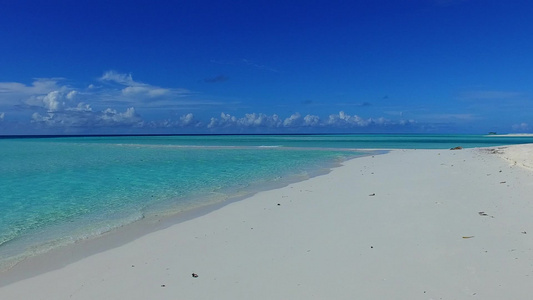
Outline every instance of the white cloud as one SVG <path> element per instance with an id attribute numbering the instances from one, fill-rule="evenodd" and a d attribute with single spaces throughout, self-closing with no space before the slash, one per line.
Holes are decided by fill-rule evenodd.
<path id="1" fill-rule="evenodd" d="M 34 88 L 34 87 L 27 86 L 23 84 L 14 82 L 0 82 L 0 93 L 6 94 L 7 93 L 23 93 L 28 90 Z"/>
<path id="2" fill-rule="evenodd" d="M 192 113 L 189 113 L 180 117 L 180 123 L 184 126 L 186 126 L 192 124 L 194 121 L 194 117 Z"/>
<path id="3" fill-rule="evenodd" d="M 42 101 L 45 107 L 51 112 L 56 111 L 60 109 L 64 106 L 65 106 L 65 102 L 62 102 L 63 95 L 61 95 L 59 91 L 55 91 L 48 93 L 44 98 L 43 96 Z"/>
<path id="4" fill-rule="evenodd" d="M 287 127 L 294 126 L 301 124 L 301 115 L 298 113 L 294 113 L 296 114 L 292 114 L 289 118 L 284 119 L 283 126 Z"/>
<path id="5" fill-rule="evenodd" d="M 121 90 L 122 94 L 126 96 L 135 96 L 140 95 L 147 96 L 151 98 L 163 96 L 170 94 L 172 92 L 168 89 L 164 89 L 162 88 L 143 86 L 129 86 Z"/>
<path id="6" fill-rule="evenodd" d="M 41 126 L 58 128 L 57 127 L 67 128 L 70 127 L 110 127 L 132 125 L 137 126 L 142 125 L 142 119 L 136 113 L 133 107 L 126 108 L 124 112 L 119 112 L 114 108 L 109 108 L 99 111 L 94 111 L 90 103 L 80 102 L 75 101 L 83 94 L 77 90 L 64 86 L 59 86 L 56 84 L 49 84 L 53 81 L 47 81 L 41 80 L 39 84 L 34 84 L 34 86 L 48 87 L 54 87 L 58 88 L 43 95 L 39 94 L 32 95 L 24 101 L 27 109 L 38 109 L 45 110 L 45 113 L 33 112 L 31 116 L 31 122 Z M 40 88 L 41 92 L 48 89 Z"/>
<path id="7" fill-rule="evenodd" d="M 31 94 L 44 94 L 59 88 L 58 82 L 64 79 L 61 78 L 38 78 L 33 81 L 31 85 L 26 85 L 21 83 L 13 82 L 0 82 L 0 93 L 8 93 Z"/>
<path id="8" fill-rule="evenodd" d="M 374 126 L 406 126 L 416 123 L 412 120 L 402 120 L 394 122 L 381 117 L 376 119 L 364 119 L 356 115 L 351 116 L 342 111 L 337 114 L 330 115 L 326 120 L 321 120 L 317 115 L 306 115 L 303 119 L 299 113 L 295 113 L 283 120 L 276 114 L 270 116 L 260 113 L 245 114 L 245 117 L 239 118 L 222 112 L 219 118 L 212 118 L 207 126 L 208 129 L 225 128 L 256 128 L 260 127 L 269 128 L 288 128 L 309 127 L 324 128 L 322 127 L 339 128 L 352 128 Z"/>
<path id="9" fill-rule="evenodd" d="M 74 98 L 80 93 L 74 90 L 71 91 L 66 95 L 66 98 L 70 100 L 74 100 Z"/>
<path id="10" fill-rule="evenodd" d="M 376 118 L 368 118 L 366 119 L 356 115 L 349 115 L 342 111 L 337 114 L 330 115 L 326 121 L 321 124 L 324 126 L 338 128 L 361 128 L 373 126 L 383 127 L 396 126 L 406 126 L 411 125 L 417 122 L 413 120 L 403 120 L 395 121 L 387 119 L 382 117 Z M 317 119 L 314 117 L 314 124 L 317 124 Z"/>
<path id="11" fill-rule="evenodd" d="M 190 91 L 185 89 L 175 88 L 174 89 L 164 88 L 140 82 L 133 80 L 132 74 L 125 74 L 114 71 L 107 71 L 98 79 L 103 82 L 114 83 L 118 84 L 123 87 L 119 91 L 120 94 L 128 99 L 135 98 L 159 98 L 167 96 L 168 97 L 176 97 L 190 94 Z M 114 90 L 112 89 L 107 92 L 111 92 Z"/>
<path id="12" fill-rule="evenodd" d="M 268 116 L 264 114 L 260 113 L 260 114 L 253 113 L 251 114 L 245 114 L 244 118 L 239 120 L 241 125 L 243 125 L 246 127 L 260 127 L 264 126 L 269 127 L 275 127 L 279 126 L 280 122 L 279 117 L 276 115 Z"/>
<path id="13" fill-rule="evenodd" d="M 136 81 L 131 74 L 124 74 L 113 71 L 109 71 L 100 76 L 98 85 L 91 84 L 78 88 L 64 84 L 64 78 L 38 78 L 28 85 L 14 82 L 0 82 L 0 121 L 4 120 L 6 112 L 10 117 L 10 121 L 16 119 L 19 124 L 31 122 L 33 125 L 52 128 L 58 131 L 70 128 L 84 128 L 88 131 L 92 128 L 121 127 L 154 129 L 163 128 L 188 128 L 207 131 L 222 129 L 228 132 L 245 132 L 250 129 L 280 131 L 287 129 L 293 131 L 303 128 L 310 130 L 316 128 L 328 130 L 375 126 L 408 125 L 414 122 L 402 120 L 394 122 L 383 118 L 363 118 L 357 115 L 350 115 L 342 111 L 322 118 L 316 115 L 309 114 L 304 116 L 297 112 L 281 118 L 279 114 L 247 113 L 239 117 L 222 112 L 219 116 L 198 121 L 192 113 L 186 113 L 180 116 L 174 116 L 175 111 L 192 110 L 199 108 L 214 107 L 227 104 L 191 98 L 179 99 L 192 94 L 188 90 L 176 88 L 164 88 Z"/>
<path id="14" fill-rule="evenodd" d="M 77 123 L 70 119 L 67 123 L 66 115 L 73 115 L 77 112 L 77 119 L 81 112 L 97 114 L 98 111 L 103 112 L 108 108 L 121 111 L 134 106 L 135 112 L 139 111 L 146 115 L 154 115 L 158 112 L 166 112 L 169 116 L 173 110 L 194 109 L 223 105 L 228 103 L 223 103 L 184 97 L 191 95 L 189 90 L 178 88 L 164 88 L 136 81 L 131 74 L 124 74 L 113 71 L 107 71 L 99 79 L 100 84 L 88 84 L 81 88 L 74 87 L 64 84 L 65 79 L 59 78 L 37 78 L 30 84 L 14 82 L 0 82 L 0 110 L 8 113 L 13 112 L 15 117 L 23 123 L 37 120 L 32 117 L 37 112 L 39 122 L 47 120 L 56 125 L 60 123 L 54 121 L 61 119 L 63 124 Z M 184 119 L 190 126 L 199 122 L 192 119 Z M 56 113 L 52 116 L 48 116 L 47 113 Z M 172 121 L 173 125 L 178 121 Z M 63 115 L 60 119 L 59 114 Z"/>
<path id="15" fill-rule="evenodd" d="M 60 78 L 40 78 L 34 80 L 31 85 L 27 85 L 15 82 L 0 82 L 0 107 L 11 107 L 25 101 L 24 100 L 29 98 L 42 97 L 53 91 L 65 91 L 69 90 L 69 87 L 64 85 L 63 86 L 59 85 Z"/>
<path id="16" fill-rule="evenodd" d="M 158 108 L 173 108 L 185 106 L 193 108 L 202 105 L 218 105 L 207 101 L 177 101 L 178 98 L 190 92 L 184 89 L 167 89 L 135 81 L 131 75 L 108 71 L 98 80 L 111 84 L 103 85 L 88 84 L 84 89 L 76 88 L 61 84 L 62 78 L 37 79 L 30 85 L 13 82 L 0 82 L 0 109 L 17 110 L 19 119 L 23 122 L 26 115 L 26 121 L 41 127 L 60 128 L 76 127 L 99 128 L 110 126 L 158 127 L 167 126 L 173 127 L 200 126 L 201 122 L 195 120 L 192 113 L 181 116 L 178 120 L 154 121 L 144 121 L 137 113 L 137 106 L 145 109 Z"/>
<path id="17" fill-rule="evenodd" d="M 180 128 L 189 127 L 200 128 L 203 124 L 199 121 L 195 120 L 194 116 L 192 113 L 188 113 L 179 117 L 179 119 L 175 120 L 165 119 L 167 120 L 159 121 L 155 121 L 147 122 L 145 126 L 149 128 Z"/>
<path id="18" fill-rule="evenodd" d="M 307 127 L 322 126 L 320 123 L 320 119 L 318 116 L 314 115 L 307 115 L 303 118 L 299 112 L 292 114 L 290 117 L 286 118 L 283 122 L 283 127 Z"/>
<path id="19" fill-rule="evenodd" d="M 76 108 L 79 108 L 79 103 L 75 103 L 75 99 L 78 98 L 79 92 L 62 88 L 52 91 L 44 95 L 34 95 L 27 98 L 23 103 L 31 109 L 40 108 L 46 109 L 49 112 L 54 112 L 66 110 L 76 110 Z"/>
<path id="20" fill-rule="evenodd" d="M 131 107 L 127 109 L 123 112 L 119 112 L 114 109 L 109 108 L 104 110 L 105 111 L 93 112 L 90 107 L 82 105 L 78 108 L 60 112 L 49 112 L 42 115 L 36 112 L 32 114 L 32 122 L 46 127 L 60 127 L 64 128 L 75 127 L 99 128 L 104 127 L 134 126 L 141 127 L 143 123 L 141 118 L 135 113 L 135 109 Z"/>
<path id="21" fill-rule="evenodd" d="M 512 127 L 514 131 L 523 132 L 528 132 L 530 129 L 528 124 L 524 122 L 518 124 L 514 124 Z"/>
<path id="22" fill-rule="evenodd" d="M 114 109 L 108 108 L 102 112 L 102 113 L 99 118 L 104 121 L 114 123 L 114 122 L 118 123 L 122 123 L 125 121 L 130 120 L 135 117 L 135 109 L 132 107 L 125 109 L 127 110 L 123 113 L 119 113 Z"/>
<path id="23" fill-rule="evenodd" d="M 282 126 L 282 122 L 278 115 L 275 114 L 270 116 L 261 113 L 257 114 L 256 113 L 246 114 L 243 118 L 238 118 L 222 112 L 219 119 L 215 118 L 211 118 L 211 120 L 207 127 L 210 128 L 214 128 L 218 127 L 225 128 L 231 127 L 242 128 L 265 127 L 273 128 Z"/>
<path id="24" fill-rule="evenodd" d="M 221 120 L 220 120 L 216 118 L 212 117 L 209 124 L 206 126 L 209 128 L 224 127 L 228 127 L 229 125 L 227 124 L 235 124 L 236 122 L 236 118 L 222 112 L 221 115 Z"/>
<path id="25" fill-rule="evenodd" d="M 367 126 L 372 123 L 370 119 L 366 120 L 356 115 L 351 116 L 347 114 L 343 111 L 341 111 L 337 114 L 331 114 L 326 122 L 326 125 L 330 126 L 349 127 L 363 127 Z"/>
<path id="26" fill-rule="evenodd" d="M 79 103 L 78 103 L 76 107 L 70 107 L 66 108 L 66 110 L 71 111 L 83 111 L 88 112 L 92 111 L 91 105 L 81 102 Z"/>
<path id="27" fill-rule="evenodd" d="M 135 86 L 144 85 L 141 83 L 135 82 L 133 79 L 131 74 L 117 73 L 119 72 L 111 71 L 106 71 L 100 78 L 101 81 L 110 81 L 118 83 L 123 85 L 130 86 Z"/>
<path id="28" fill-rule="evenodd" d="M 314 115 L 306 115 L 304 118 L 304 125 L 307 126 L 313 127 L 314 126 L 318 126 L 320 122 L 320 118 L 318 116 Z"/>

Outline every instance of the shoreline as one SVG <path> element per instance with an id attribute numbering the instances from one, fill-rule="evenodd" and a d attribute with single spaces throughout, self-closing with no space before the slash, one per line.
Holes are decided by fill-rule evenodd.
<path id="1" fill-rule="evenodd" d="M 487 135 L 485 136 L 496 137 L 533 137 L 533 133 L 510 133 L 508 134 L 497 134 Z"/>
<path id="2" fill-rule="evenodd" d="M 331 161 L 316 169 L 307 169 L 305 178 L 298 174 L 283 176 L 283 180 L 269 181 L 262 184 L 255 183 L 251 186 L 242 190 L 227 190 L 222 193 L 228 196 L 221 200 L 210 201 L 184 210 L 177 210 L 169 213 L 165 211 L 153 211 L 144 217 L 89 238 L 80 239 L 68 244 L 61 245 L 45 252 L 36 255 L 26 256 L 15 264 L 4 269 L 0 269 L 0 288 L 9 284 L 62 268 L 89 256 L 121 246 L 144 236 L 193 219 L 203 216 L 232 203 L 244 200 L 262 192 L 283 188 L 294 183 L 305 181 L 318 176 L 326 175 L 336 168 L 342 167 L 343 162 L 366 156 L 386 154 L 390 149 L 347 149 L 343 151 L 354 151 L 358 153 L 356 157 L 341 161 Z"/>
<path id="3" fill-rule="evenodd" d="M 489 149 L 510 153 L 509 148 L 531 149 L 532 145 L 526 145 L 456 150 L 394 150 L 382 155 L 360 157 L 346 161 L 328 173 L 272 190 L 260 191 L 240 201 L 233 201 L 173 224 L 159 224 L 155 230 L 109 249 L 97 251 L 53 270 L 0 286 L 0 298 L 31 298 L 31 286 L 43 287 L 39 294 L 46 299 L 75 299 L 113 298 L 144 299 L 148 298 L 169 299 L 179 297 L 191 299 L 207 299 L 216 297 L 224 299 L 270 299 L 295 298 L 318 299 L 351 299 L 359 297 L 374 299 L 397 298 L 458 298 L 474 296 L 485 299 L 526 298 L 531 291 L 527 279 L 531 274 L 533 221 L 528 217 L 533 209 L 527 198 L 533 191 L 531 170 L 511 164 Z M 10 274 L 0 274 L 3 283 Z M 86 245 L 79 243 L 80 249 L 91 245 L 91 240 Z M 198 278 L 191 278 L 191 272 L 200 274 Z M 70 254 L 62 253 L 56 258 L 61 259 Z"/>

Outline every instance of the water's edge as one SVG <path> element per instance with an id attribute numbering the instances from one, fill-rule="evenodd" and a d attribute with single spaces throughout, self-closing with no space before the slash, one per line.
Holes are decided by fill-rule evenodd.
<path id="1" fill-rule="evenodd" d="M 247 190 L 245 194 L 231 195 L 225 200 L 166 215 L 156 215 L 143 218 L 103 233 L 97 236 L 77 241 L 73 243 L 60 246 L 38 255 L 26 257 L 7 268 L 0 270 L 0 287 L 58 269 L 95 254 L 122 246 L 143 236 L 195 218 L 201 217 L 232 203 L 243 200 L 263 191 L 279 189 L 294 183 L 305 181 L 315 177 L 329 174 L 334 169 L 343 166 L 344 162 L 362 157 L 385 154 L 391 150 L 377 149 L 350 149 L 357 151 L 360 155 L 323 166 L 319 169 L 310 171 L 306 178 L 294 176 L 282 181 L 273 181 L 257 187 L 253 190 Z"/>

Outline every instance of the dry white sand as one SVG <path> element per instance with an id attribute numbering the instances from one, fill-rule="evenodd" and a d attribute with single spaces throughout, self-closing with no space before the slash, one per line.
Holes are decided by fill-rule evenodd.
<path id="1" fill-rule="evenodd" d="M 488 135 L 486 136 L 496 137 L 500 137 L 504 136 L 511 137 L 529 137 L 533 136 L 533 133 L 510 133 L 508 134 L 504 134 Z"/>
<path id="2" fill-rule="evenodd" d="M 512 164 L 527 168 L 533 170 L 533 148 L 529 145 L 517 145 L 513 146 L 507 147 L 502 150 L 497 151 L 500 155 L 500 156 L 508 161 Z"/>
<path id="3" fill-rule="evenodd" d="M 533 292 L 533 172 L 518 165 L 533 160 L 532 155 L 515 164 L 498 157 L 502 154 L 512 161 L 514 153 L 531 153 L 532 145 L 503 148 L 495 151 L 485 149 L 445 150 L 396 150 L 384 155 L 354 159 L 328 174 L 276 190 L 266 191 L 198 217 L 149 234 L 121 246 L 89 256 L 61 268 L 7 285 L 0 288 L 0 299 L 532 299 Z"/>

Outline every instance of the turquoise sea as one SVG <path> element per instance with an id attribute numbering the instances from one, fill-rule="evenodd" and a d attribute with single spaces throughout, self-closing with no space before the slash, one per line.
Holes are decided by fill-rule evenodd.
<path id="1" fill-rule="evenodd" d="M 119 136 L 97 137 L 0 137 L 0 269 L 9 267 L 22 259 L 83 239 L 93 238 L 119 227 L 157 215 L 170 215 L 248 195 L 265 188 L 279 186 L 325 172 L 345 160 L 369 154 L 365 149 L 413 148 L 426 149 L 461 147 L 483 147 L 533 142 L 533 137 L 520 137 L 464 135 L 216 135 L 195 136 Z"/>

